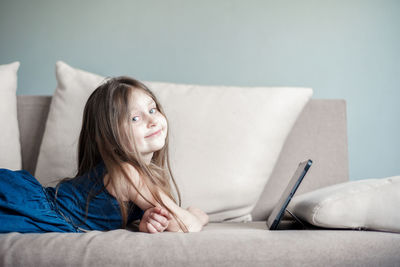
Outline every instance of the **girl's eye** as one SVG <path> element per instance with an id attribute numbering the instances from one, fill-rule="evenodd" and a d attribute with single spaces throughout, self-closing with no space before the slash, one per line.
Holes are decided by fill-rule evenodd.
<path id="1" fill-rule="evenodd" d="M 140 117 L 136 116 L 132 118 L 132 121 L 138 121 L 140 119 L 138 118 Z"/>
<path id="2" fill-rule="evenodd" d="M 150 111 L 151 115 L 152 114 L 156 112 L 156 108 L 152 108 Z M 152 113 L 152 111 L 153 111 L 153 112 Z"/>

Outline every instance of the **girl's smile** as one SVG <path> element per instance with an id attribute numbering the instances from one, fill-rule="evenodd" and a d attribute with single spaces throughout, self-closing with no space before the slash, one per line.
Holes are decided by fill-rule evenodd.
<path id="1" fill-rule="evenodd" d="M 160 135 L 161 131 L 161 129 L 145 137 L 146 138 L 155 137 Z"/>

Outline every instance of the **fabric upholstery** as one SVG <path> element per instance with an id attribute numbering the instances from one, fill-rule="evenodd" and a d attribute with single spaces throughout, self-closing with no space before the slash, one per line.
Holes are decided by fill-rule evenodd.
<path id="1" fill-rule="evenodd" d="M 353 229 L 365 229 L 378 230 L 392 232 L 400 232 L 400 215 L 399 210 L 400 204 L 400 176 L 375 179 L 368 179 L 337 184 L 300 195 L 294 197 L 288 208 L 299 218 L 319 227 Z"/>
<path id="2" fill-rule="evenodd" d="M 265 187 L 263 192 L 256 206 L 252 212 L 253 218 L 256 221 L 265 220 L 277 203 L 297 167 L 299 162 L 309 159 L 313 159 L 313 164 L 309 171 L 297 190 L 296 195 L 335 184 L 345 182 L 349 180 L 347 136 L 346 104 L 345 100 L 339 99 L 312 99 L 304 109 L 298 119 L 286 141 L 273 172 Z"/>
<path id="3" fill-rule="evenodd" d="M 20 65 L 19 61 L 4 65 L 0 65 L 0 122 L 1 128 L 0 151 L 0 168 L 6 168 L 14 170 L 18 170 L 22 167 L 21 160 L 21 150 L 20 139 L 17 116 L 17 100 L 16 96 L 17 86 L 17 72 Z"/>
<path id="4" fill-rule="evenodd" d="M 61 62 L 57 62 L 56 69 L 57 87 L 53 95 L 40 148 L 36 167 L 35 176 L 43 185 L 50 186 L 55 185 L 57 179 L 65 177 L 74 177 L 77 172 L 77 150 L 79 134 L 83 113 L 84 105 L 90 94 L 104 79 L 103 77 L 80 70 L 75 69 Z"/>
<path id="5" fill-rule="evenodd" d="M 395 234 L 369 231 L 327 230 L 300 230 L 268 231 L 264 222 L 230 223 L 211 223 L 204 228 L 202 232 L 185 234 L 166 232 L 159 234 L 149 234 L 124 230 L 117 230 L 106 232 L 95 231 L 83 234 L 61 234 L 57 233 L 39 234 L 24 234 L 12 233 L 0 236 L 0 251 L 5 252 L 0 254 L 0 266 L 7 266 L 187 266 L 367 266 L 397 266 L 400 261 L 400 234 Z"/>
<path id="6" fill-rule="evenodd" d="M 37 162 L 40 146 L 42 139 L 51 101 L 51 96 L 31 95 L 18 95 L 17 98 L 18 119 L 20 135 L 22 163 L 22 168 L 28 171 L 32 174 L 34 174 Z"/>

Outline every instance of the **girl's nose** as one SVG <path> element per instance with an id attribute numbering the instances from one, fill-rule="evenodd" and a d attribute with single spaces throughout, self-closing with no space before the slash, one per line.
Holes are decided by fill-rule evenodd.
<path id="1" fill-rule="evenodd" d="M 148 118 L 148 126 L 151 127 L 156 125 L 156 120 L 154 116 L 148 116 L 147 120 Z"/>

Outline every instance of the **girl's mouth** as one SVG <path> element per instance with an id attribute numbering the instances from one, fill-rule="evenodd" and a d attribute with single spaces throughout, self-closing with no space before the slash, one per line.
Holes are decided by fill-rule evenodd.
<path id="1" fill-rule="evenodd" d="M 161 129 L 145 137 L 146 138 L 156 136 L 160 134 L 161 133 Z"/>

